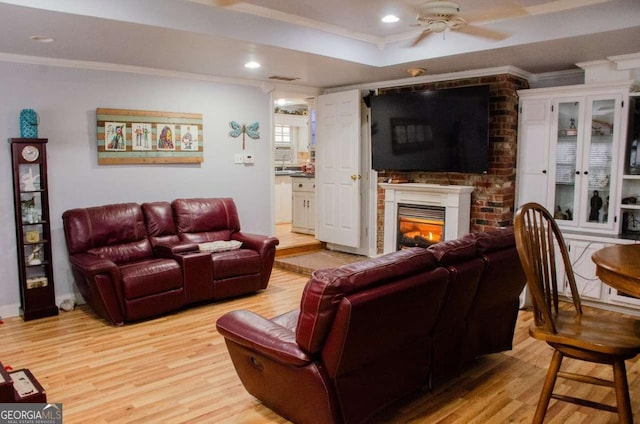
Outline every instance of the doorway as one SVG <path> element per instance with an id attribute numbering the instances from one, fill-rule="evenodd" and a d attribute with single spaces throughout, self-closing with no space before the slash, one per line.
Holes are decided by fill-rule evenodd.
<path id="1" fill-rule="evenodd" d="M 273 98 L 273 167 L 275 174 L 275 224 L 276 234 L 281 240 L 281 246 L 289 244 L 297 245 L 316 242 L 314 235 L 315 211 L 314 192 L 308 188 L 313 186 L 315 154 L 314 156 L 315 138 L 314 99 L 291 96 L 279 96 L 275 94 Z"/>

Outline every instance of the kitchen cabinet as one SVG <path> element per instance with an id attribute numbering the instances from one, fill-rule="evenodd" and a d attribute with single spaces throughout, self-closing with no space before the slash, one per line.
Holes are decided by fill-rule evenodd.
<path id="1" fill-rule="evenodd" d="M 591 259 L 592 254 L 596 251 L 608 245 L 608 244 L 599 242 L 584 240 L 576 240 L 568 239 L 566 242 L 576 281 L 576 285 L 582 300 L 604 301 L 605 286 L 596 275 L 596 269 L 595 265 Z"/>
<path id="2" fill-rule="evenodd" d="M 292 177 L 292 231 L 307 234 L 315 234 L 315 221 L 316 217 L 315 208 L 315 179 L 306 177 Z"/>
<path id="3" fill-rule="evenodd" d="M 275 176 L 275 208 L 276 224 L 291 223 L 292 219 L 292 178 L 289 176 Z"/>

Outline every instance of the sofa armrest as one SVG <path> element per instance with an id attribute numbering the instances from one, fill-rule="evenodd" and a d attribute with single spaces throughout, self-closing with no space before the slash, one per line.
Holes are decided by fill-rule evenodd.
<path id="1" fill-rule="evenodd" d="M 243 243 L 243 248 L 248 248 L 253 250 L 258 251 L 261 256 L 270 249 L 274 249 L 279 244 L 279 240 L 275 237 L 268 236 L 248 233 L 238 232 L 232 234 L 231 239 L 239 241 Z"/>
<path id="2" fill-rule="evenodd" d="M 99 274 L 110 273 L 117 270 L 117 266 L 113 261 L 90 254 L 85 253 L 83 254 L 78 254 L 70 256 L 70 261 L 73 266 L 80 270 L 85 274 L 89 276 L 94 276 Z"/>
<path id="3" fill-rule="evenodd" d="M 125 319 L 123 293 L 120 270 L 113 261 L 88 253 L 82 253 L 69 256 L 75 282 L 85 301 L 101 316 L 113 324 L 119 326 L 123 325 Z"/>
<path id="4" fill-rule="evenodd" d="M 164 257 L 172 258 L 174 255 L 187 252 L 197 252 L 199 249 L 197 243 L 186 242 L 188 243 L 168 244 L 156 244 L 154 247 L 154 252 L 157 256 Z"/>
<path id="5" fill-rule="evenodd" d="M 247 310 L 237 310 L 225 314 L 217 320 L 216 325 L 218 332 L 226 338 L 249 349 L 256 351 L 281 363 L 293 366 L 308 366 L 312 361 L 311 357 L 301 350 L 295 340 L 295 332 L 290 330 Z"/>

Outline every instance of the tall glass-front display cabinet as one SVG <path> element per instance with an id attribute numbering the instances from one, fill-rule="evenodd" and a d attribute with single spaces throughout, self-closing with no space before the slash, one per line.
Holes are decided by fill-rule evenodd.
<path id="1" fill-rule="evenodd" d="M 553 195 L 552 202 L 555 217 L 560 226 L 597 230 L 612 230 L 616 209 L 611 197 L 615 195 L 615 183 L 617 175 L 617 159 L 619 148 L 619 134 L 620 106 L 623 100 L 618 96 L 602 96 L 560 100 L 553 105 L 557 109 L 555 126 L 553 132 L 555 136 L 555 154 L 554 187 L 549 193 Z"/>
<path id="2" fill-rule="evenodd" d="M 629 116 L 628 133 L 626 151 L 623 167 L 624 172 L 623 176 L 621 197 L 620 201 L 621 215 L 621 232 L 624 236 L 633 240 L 640 240 L 640 155 L 638 151 L 640 142 L 640 91 L 631 95 L 629 101 Z"/>
<path id="3" fill-rule="evenodd" d="M 55 303 L 54 281 L 53 277 L 47 178 L 46 139 L 13 138 L 9 140 L 12 152 L 16 236 L 21 305 L 20 312 L 24 320 L 28 320 L 57 315 L 58 309 Z"/>

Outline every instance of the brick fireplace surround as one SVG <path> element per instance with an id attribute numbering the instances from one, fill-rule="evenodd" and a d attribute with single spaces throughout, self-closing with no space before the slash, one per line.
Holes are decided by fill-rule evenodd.
<path id="1" fill-rule="evenodd" d="M 525 89 L 529 87 L 526 79 L 509 74 L 496 75 L 426 83 L 416 85 L 386 88 L 380 90 L 380 94 L 409 91 L 435 90 L 448 88 L 486 84 L 490 86 L 489 125 L 490 154 L 489 165 L 489 172 L 484 174 L 410 172 L 392 172 L 382 171 L 378 173 L 378 183 L 387 182 L 390 178 L 404 180 L 415 183 L 462 185 L 473 186 L 474 190 L 471 197 L 471 217 L 470 228 L 472 232 L 481 231 L 513 225 L 515 198 L 516 157 L 518 114 L 518 99 L 516 90 Z M 378 186 L 377 195 L 377 236 L 376 245 L 378 253 L 382 253 L 384 245 L 384 190 Z"/>

